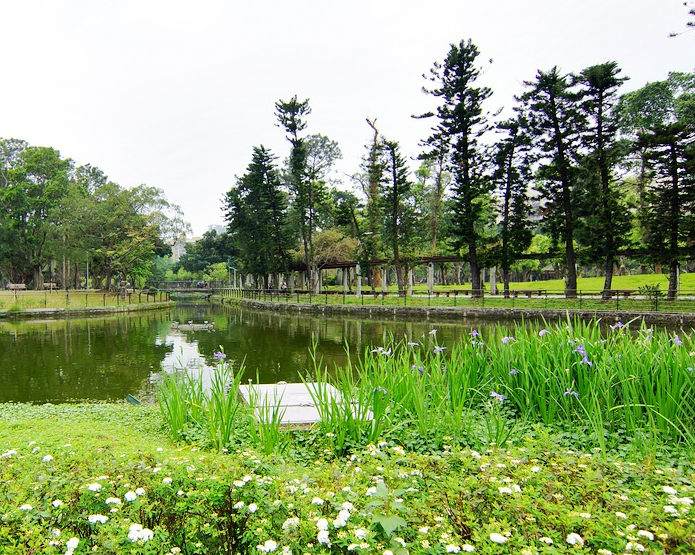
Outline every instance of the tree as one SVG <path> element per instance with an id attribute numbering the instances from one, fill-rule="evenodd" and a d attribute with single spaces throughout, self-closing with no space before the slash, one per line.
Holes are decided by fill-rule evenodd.
<path id="1" fill-rule="evenodd" d="M 399 295 L 404 296 L 406 288 L 406 281 L 405 277 L 407 264 L 403 264 L 403 259 L 413 255 L 411 243 L 416 231 L 416 224 L 414 214 L 414 200 L 412 184 L 409 179 L 406 163 L 400 152 L 400 148 L 397 142 L 391 141 L 384 141 L 383 148 L 388 156 L 390 180 L 384 185 L 380 196 L 382 203 L 385 224 L 384 230 L 392 251 L 393 261 L 396 272 Z M 411 247 L 409 250 L 402 247 Z"/>
<path id="2" fill-rule="evenodd" d="M 592 66 L 583 70 L 578 77 L 578 82 L 583 90 L 583 98 L 580 108 L 586 118 L 587 126 L 582 138 L 586 154 L 581 158 L 580 183 L 582 190 L 581 212 L 583 225 L 579 228 L 578 237 L 586 247 L 589 260 L 604 263 L 604 296 L 608 296 L 612 285 L 613 268 L 617 261 L 618 251 L 628 246 L 631 223 L 629 207 L 623 200 L 623 193 L 615 184 L 615 170 L 626 152 L 625 145 L 618 140 L 618 114 L 616 110 L 618 88 L 628 79 L 619 76 L 621 71 L 615 61 Z"/>
<path id="3" fill-rule="evenodd" d="M 493 179 L 500 202 L 498 225 L 499 244 L 493 254 L 493 258 L 501 266 L 504 292 L 505 297 L 509 296 L 510 269 L 514 261 L 531 245 L 532 233 L 529 219 L 530 205 L 527 190 L 531 177 L 531 140 L 522 130 L 523 117 L 517 117 L 498 124 L 497 130 L 507 134 L 495 144 L 493 156 L 494 166 Z"/>
<path id="4" fill-rule="evenodd" d="M 679 241 L 691 239 L 692 195 L 692 147 L 690 143 L 695 125 L 695 74 L 671 72 L 666 80 L 647 84 L 639 90 L 623 95 L 620 102 L 620 122 L 623 133 L 634 140 L 634 150 L 639 153 L 640 165 L 638 188 L 640 199 L 640 218 L 644 232 L 643 241 L 647 247 L 652 261 L 656 264 L 666 264 L 669 269 L 669 297 L 675 299 L 680 256 Z"/>
<path id="5" fill-rule="evenodd" d="M 59 152 L 51 148 L 26 146 L 19 143 L 4 143 L 3 152 L 3 177 L 4 185 L 0 190 L 0 210 L 3 216 L 3 239 L 10 239 L 12 247 L 12 263 L 11 274 L 15 280 L 26 282 L 32 281 L 35 288 L 41 288 L 43 284 L 43 266 L 51 258 L 46 248 L 52 225 L 50 214 L 53 208 L 59 204 L 68 191 L 68 176 L 72 162 L 61 157 Z"/>
<path id="6" fill-rule="evenodd" d="M 299 136 L 300 132 L 307 128 L 305 119 L 310 113 L 309 100 L 299 101 L 295 94 L 288 103 L 281 100 L 275 103 L 276 116 L 280 126 L 284 128 L 287 134 L 287 138 L 291 145 L 291 150 L 288 162 L 289 189 L 293 197 L 292 207 L 303 249 L 303 257 L 310 280 L 310 287 L 316 292 L 318 286 L 316 262 L 314 255 L 313 239 L 315 228 L 316 209 L 319 195 L 314 182 L 308 172 L 308 149 L 306 139 Z"/>
<path id="7" fill-rule="evenodd" d="M 576 189 L 582 133 L 586 127 L 585 115 L 578 109 L 581 96 L 574 88 L 574 76 L 561 74 L 556 66 L 548 72 L 538 71 L 535 81 L 524 83 L 529 90 L 520 98 L 528 124 L 527 130 L 539 151 L 539 168 L 537 174 L 537 189 L 545 200 L 544 211 L 545 224 L 554 240 L 563 239 L 567 269 L 566 286 L 566 297 L 576 297 L 577 287 L 576 258 L 574 248 L 576 217 Z"/>
<path id="8" fill-rule="evenodd" d="M 433 152 L 445 154 L 446 168 L 453 180 L 453 206 L 452 229 L 454 237 L 454 246 L 458 249 L 466 249 L 471 269 L 473 293 L 481 294 L 479 251 L 484 213 L 482 205 L 491 191 L 491 184 L 485 173 L 485 159 L 483 149 L 479 143 L 479 138 L 487 129 L 487 122 L 482 108 L 483 102 L 492 94 L 488 87 L 475 87 L 474 84 L 481 71 L 476 62 L 479 52 L 476 46 L 470 41 L 452 45 L 443 63 L 435 63 L 428 78 L 434 83 L 434 88 L 424 90 L 442 101 L 435 114 L 439 122 L 433 129 L 433 133 L 427 141 Z"/>
<path id="9" fill-rule="evenodd" d="M 423 208 L 421 216 L 426 226 L 429 243 L 429 251 L 433 256 L 439 252 L 439 242 L 442 235 L 441 231 L 446 224 L 446 194 L 451 181 L 451 176 L 445 169 L 446 158 L 444 150 L 435 149 L 419 157 L 424 160 L 416 172 L 418 180 L 416 196 L 420 196 L 421 201 L 417 204 Z"/>
<path id="10" fill-rule="evenodd" d="M 678 287 L 678 277 L 680 253 L 679 248 L 681 241 L 690 241 L 695 227 L 695 128 L 682 122 L 677 122 L 666 126 L 656 126 L 647 133 L 639 135 L 639 143 L 647 150 L 647 164 L 652 172 L 652 179 L 647 191 L 648 207 L 645 215 L 649 232 L 648 245 L 653 259 L 669 266 L 669 282 L 667 298 L 675 299 Z"/>
<path id="11" fill-rule="evenodd" d="M 225 198 L 225 218 L 228 223 L 228 230 L 234 241 L 239 252 L 239 260 L 243 271 L 260 276 L 264 281 L 264 287 L 268 288 L 268 274 L 289 271 L 289 242 L 287 230 L 287 205 L 286 196 L 281 189 L 281 181 L 271 152 L 262 146 L 253 148 L 252 160 L 243 176 L 237 180 L 237 185 L 228 191 Z"/>

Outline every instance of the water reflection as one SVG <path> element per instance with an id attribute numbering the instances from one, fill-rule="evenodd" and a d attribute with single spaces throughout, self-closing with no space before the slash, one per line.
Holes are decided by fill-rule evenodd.
<path id="1" fill-rule="evenodd" d="M 245 379 L 258 379 L 262 382 L 295 381 L 314 367 L 309 348 L 313 345 L 323 367 L 330 369 L 347 362 L 346 345 L 353 359 L 365 350 L 386 343 L 391 336 L 412 341 L 423 340 L 433 328 L 438 328 L 437 339 L 441 345 L 450 345 L 475 327 L 484 327 L 475 321 L 443 322 L 372 320 L 302 316 L 201 304 L 181 305 L 162 311 L 125 314 L 100 318 L 7 322 L 0 322 L 0 402 L 64 402 L 74 400 L 106 400 L 123 399 L 128 393 L 151 398 L 162 371 L 169 372 L 185 367 L 207 374 L 216 364 L 214 353 L 222 348 L 236 369 L 245 364 Z M 214 330 L 172 330 L 172 321 L 201 323 L 207 320 L 215 323 Z"/>

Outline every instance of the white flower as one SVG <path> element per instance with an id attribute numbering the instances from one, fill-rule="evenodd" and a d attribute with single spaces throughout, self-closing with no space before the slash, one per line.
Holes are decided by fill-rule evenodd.
<path id="1" fill-rule="evenodd" d="M 530 470 L 532 471 L 530 472 L 536 473 L 540 472 L 541 468 L 538 466 L 533 466 Z"/>
<path id="2" fill-rule="evenodd" d="M 248 475 L 245 475 L 242 479 L 243 482 L 246 483 L 247 483 L 253 480 L 252 476 Z"/>
<path id="3" fill-rule="evenodd" d="M 693 505 L 693 499 L 689 497 L 685 497 L 681 498 L 677 498 L 674 500 L 677 504 L 688 505 Z"/>
<path id="4" fill-rule="evenodd" d="M 498 489 L 501 494 L 511 494 L 512 492 L 511 488 L 507 487 L 499 487 Z"/>
<path id="5" fill-rule="evenodd" d="M 257 548 L 260 551 L 268 553 L 271 552 L 275 551 L 277 547 L 277 543 L 273 540 L 266 540 L 263 545 L 258 545 Z"/>
<path id="6" fill-rule="evenodd" d="M 153 538 L 153 531 L 147 528 L 143 528 L 141 524 L 132 524 L 129 529 L 128 538 L 133 542 L 140 541 L 145 542 Z"/>
<path id="7" fill-rule="evenodd" d="M 236 510 L 238 510 L 244 507 L 245 505 L 243 501 L 238 501 L 240 502 L 235 503 L 233 507 Z"/>
<path id="8" fill-rule="evenodd" d="M 109 517 L 99 514 L 93 514 L 88 517 L 88 521 L 93 524 L 98 523 L 106 523 L 109 519 Z"/>
<path id="9" fill-rule="evenodd" d="M 626 519 L 627 517 L 627 515 L 625 513 L 621 512 L 616 512 L 615 515 L 618 518 L 622 519 Z"/>
<path id="10" fill-rule="evenodd" d="M 497 533 L 491 533 L 489 537 L 492 542 L 500 544 L 506 543 L 508 540 L 504 535 Z"/>
<path id="11" fill-rule="evenodd" d="M 317 528 L 321 531 L 327 531 L 328 529 L 328 522 L 325 518 L 321 518 L 316 522 Z"/>
<path id="12" fill-rule="evenodd" d="M 393 555 L 393 552 L 390 550 L 385 550 L 383 553 L 383 555 Z"/>
<path id="13" fill-rule="evenodd" d="M 9 450 L 4 453 L 0 455 L 0 458 L 9 458 L 17 454 L 16 450 Z"/>
<path id="14" fill-rule="evenodd" d="M 457 553 L 461 550 L 459 546 L 454 544 L 447 544 L 445 548 L 447 553 Z"/>
<path id="15" fill-rule="evenodd" d="M 669 505 L 665 505 L 667 506 L 664 506 L 664 512 L 668 514 L 674 514 L 678 515 L 679 513 L 677 509 L 673 506 Z"/>
<path id="16" fill-rule="evenodd" d="M 163 478 L 162 482 L 166 484 L 171 484 L 173 481 L 174 480 L 170 477 L 167 477 Z"/>
<path id="17" fill-rule="evenodd" d="M 519 493 L 522 491 L 520 486 L 516 484 L 511 485 L 511 489 L 513 493 Z"/>
<path id="18" fill-rule="evenodd" d="M 32 506 L 29 504 L 24 504 L 20 506 L 20 510 L 24 511 L 28 511 L 32 510 Z"/>
<path id="19" fill-rule="evenodd" d="M 375 492 L 376 494 L 377 489 L 376 487 L 369 487 L 366 491 L 365 495 L 368 497 L 371 497 Z"/>
<path id="20" fill-rule="evenodd" d="M 566 538 L 566 542 L 571 545 L 584 545 L 584 541 L 579 534 L 574 533 L 570 533 Z"/>
<path id="21" fill-rule="evenodd" d="M 422 526 L 424 527 L 421 527 L 417 530 L 422 534 L 427 534 L 429 531 L 429 527 L 427 526 Z"/>
<path id="22" fill-rule="evenodd" d="M 364 539 L 368 536 L 368 531 L 364 528 L 360 528 L 354 531 L 356 539 Z"/>
<path id="23" fill-rule="evenodd" d="M 628 552 L 632 551 L 643 552 L 645 551 L 645 547 L 639 543 L 628 542 L 625 548 L 625 551 Z"/>
<path id="24" fill-rule="evenodd" d="M 52 501 L 52 506 L 56 508 L 58 508 L 62 506 L 63 505 L 63 501 L 59 499 L 55 499 L 57 500 Z"/>
<path id="25" fill-rule="evenodd" d="M 611 550 L 605 549 L 599 549 L 597 552 L 598 555 L 613 555 L 613 553 Z"/>
<path id="26" fill-rule="evenodd" d="M 639 530 L 637 533 L 638 536 L 647 538 L 651 541 L 655 540 L 654 539 L 654 535 L 652 532 L 644 530 Z"/>
<path id="27" fill-rule="evenodd" d="M 461 549 L 465 552 L 474 552 L 475 550 L 474 546 L 473 546 L 470 544 L 464 544 Z"/>
<path id="28" fill-rule="evenodd" d="M 311 504 L 316 505 L 322 505 L 324 504 L 324 500 L 318 497 L 314 497 L 311 502 Z"/>
<path id="29" fill-rule="evenodd" d="M 668 486 L 664 486 L 663 489 L 664 493 L 671 495 L 677 495 L 678 492 L 672 487 Z"/>
<path id="30" fill-rule="evenodd" d="M 102 488 L 101 484 L 95 482 L 87 485 L 87 489 L 91 490 L 89 491 L 97 492 L 101 490 Z"/>
<path id="31" fill-rule="evenodd" d="M 320 530 L 318 533 L 317 537 L 317 541 L 321 544 L 325 544 L 330 548 L 331 544 L 329 536 L 329 532 L 326 530 Z"/>
<path id="32" fill-rule="evenodd" d="M 342 509 L 347 510 L 345 511 L 350 511 L 354 509 L 354 505 L 350 502 L 349 501 L 345 502 L 341 505 Z"/>
<path id="33" fill-rule="evenodd" d="M 124 496 L 124 497 L 126 501 L 130 502 L 134 501 L 137 497 L 136 493 L 132 491 L 128 491 Z"/>
<path id="34" fill-rule="evenodd" d="M 541 537 L 539 540 L 539 541 L 548 545 L 552 545 L 554 542 L 551 538 L 547 537 Z"/>
<path id="35" fill-rule="evenodd" d="M 300 520 L 296 517 L 292 517 L 287 519 L 286 520 L 282 525 L 282 529 L 288 531 L 286 530 L 291 530 L 297 528 L 299 525 Z"/>
<path id="36" fill-rule="evenodd" d="M 145 490 L 142 488 L 137 488 L 135 491 L 136 495 L 140 496 L 144 496 L 145 494 Z"/>
<path id="37" fill-rule="evenodd" d="M 579 513 L 579 516 L 586 519 L 590 519 L 592 516 L 591 514 L 587 513 Z"/>
<path id="38" fill-rule="evenodd" d="M 252 503 L 248 505 L 248 508 L 249 512 L 253 513 L 257 511 L 258 507 L 257 504 L 253 503 Z"/>
<path id="39" fill-rule="evenodd" d="M 46 463 L 53 461 L 55 459 L 49 454 L 43 457 L 42 461 Z"/>
<path id="40" fill-rule="evenodd" d="M 106 505 L 107 504 L 121 505 L 122 503 L 120 499 L 121 498 L 114 497 L 110 497 L 105 500 Z"/>
<path id="41" fill-rule="evenodd" d="M 71 537 L 66 543 L 66 547 L 70 550 L 73 550 L 77 548 L 79 544 L 79 539 L 75 537 Z"/>

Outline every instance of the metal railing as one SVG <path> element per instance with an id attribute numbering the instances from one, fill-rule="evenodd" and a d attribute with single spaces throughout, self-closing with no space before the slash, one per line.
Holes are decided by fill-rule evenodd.
<path id="1" fill-rule="evenodd" d="M 355 291 L 325 290 L 319 293 L 308 290 L 262 289 L 245 289 L 223 288 L 214 291 L 224 297 L 247 299 L 268 302 L 278 302 L 312 304 L 378 305 L 385 306 L 430 306 L 547 309 L 568 309 L 627 312 L 673 312 L 678 313 L 695 312 L 695 290 L 681 290 L 675 299 L 669 300 L 664 292 L 646 294 L 636 290 L 577 290 L 575 295 L 567 295 L 563 292 L 540 289 L 512 289 L 507 296 L 501 291 L 493 295 L 484 290 L 458 289 L 444 289 L 431 291 L 416 291 L 403 295 L 396 291 L 363 291 L 359 297 Z"/>

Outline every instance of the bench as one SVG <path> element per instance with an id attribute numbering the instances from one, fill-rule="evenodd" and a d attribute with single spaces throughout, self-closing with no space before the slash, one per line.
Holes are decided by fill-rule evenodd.
<path id="1" fill-rule="evenodd" d="M 510 291 L 510 292 L 514 298 L 516 298 L 520 295 L 526 295 L 526 297 L 530 299 L 533 295 L 542 296 L 543 294 L 543 290 L 539 289 L 537 290 L 514 290 Z"/>
<path id="2" fill-rule="evenodd" d="M 43 287 L 44 289 L 48 289 L 52 290 L 54 289 L 58 289 L 57 285 L 56 283 L 48 282 L 44 282 Z"/>
<path id="3" fill-rule="evenodd" d="M 22 283 L 18 284 L 8 283 L 7 285 L 7 289 L 16 291 L 17 290 L 26 290 L 26 285 Z"/>
<path id="4" fill-rule="evenodd" d="M 439 298 L 441 294 L 444 294 L 448 299 L 452 295 L 455 297 L 459 295 L 469 295 L 471 294 L 471 290 L 448 290 L 446 291 L 433 291 L 435 297 Z"/>
<path id="5" fill-rule="evenodd" d="M 625 299 L 629 297 L 632 294 L 636 292 L 636 290 L 624 290 L 613 289 L 609 290 L 603 290 L 601 295 L 605 298 L 618 298 L 621 296 Z"/>

